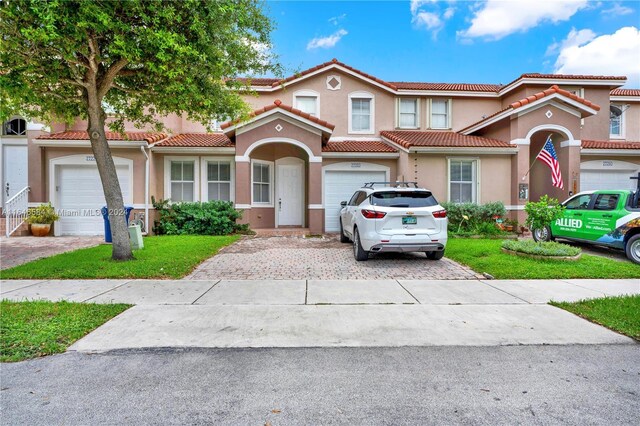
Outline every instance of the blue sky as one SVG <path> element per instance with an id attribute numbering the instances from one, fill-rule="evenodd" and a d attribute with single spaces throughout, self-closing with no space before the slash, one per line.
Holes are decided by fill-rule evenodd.
<path id="1" fill-rule="evenodd" d="M 524 72 L 629 75 L 628 87 L 640 87 L 640 1 L 534 0 L 498 0 L 476 1 L 414 0 L 410 1 L 271 1 L 267 3 L 268 14 L 278 26 L 273 34 L 273 50 L 289 73 L 311 67 L 334 58 L 388 81 L 469 82 L 478 83 L 507 83 Z"/>

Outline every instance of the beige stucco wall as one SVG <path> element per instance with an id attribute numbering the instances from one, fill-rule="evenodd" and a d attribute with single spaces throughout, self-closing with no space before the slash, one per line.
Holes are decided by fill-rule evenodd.
<path id="1" fill-rule="evenodd" d="M 623 118 L 624 140 L 629 141 L 640 141 L 640 102 L 616 102 L 611 103 L 622 104 L 626 109 L 623 114 Z"/>
<path id="2" fill-rule="evenodd" d="M 500 110 L 501 108 L 500 100 L 496 98 L 490 98 L 486 99 L 480 98 L 452 98 L 452 127 L 453 131 L 458 131 L 466 127 L 483 119 L 483 116 L 488 116 Z"/>
<path id="3" fill-rule="evenodd" d="M 236 155 L 245 155 L 248 148 L 254 143 L 261 140 L 269 138 L 288 138 L 302 143 L 308 147 L 312 152 L 315 157 L 321 155 L 321 136 L 317 130 L 310 131 L 288 121 L 282 118 L 271 119 L 270 117 L 260 122 L 260 126 L 236 135 Z M 275 128 L 279 125 L 283 128 L 279 131 Z"/>
<path id="4" fill-rule="evenodd" d="M 479 155 L 463 156 L 439 154 L 412 154 L 410 160 L 416 167 L 415 179 L 418 181 L 419 185 L 432 191 L 438 201 L 443 202 L 448 200 L 448 158 L 468 158 L 480 160 L 479 177 L 480 186 L 479 191 L 479 202 L 484 203 L 496 201 L 501 201 L 506 205 L 510 205 L 512 184 L 511 171 L 511 155 Z"/>

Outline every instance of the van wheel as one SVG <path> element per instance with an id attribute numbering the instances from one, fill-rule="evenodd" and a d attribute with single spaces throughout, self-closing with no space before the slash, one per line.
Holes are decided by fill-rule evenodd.
<path id="1" fill-rule="evenodd" d="M 444 256 L 444 250 L 439 250 L 441 251 L 435 251 L 425 252 L 426 255 L 429 260 L 439 260 L 443 258 Z"/>
<path id="2" fill-rule="evenodd" d="M 547 225 L 543 228 L 534 229 L 532 232 L 533 239 L 537 242 L 546 242 L 555 240 L 552 235 L 549 227 Z"/>
<path id="3" fill-rule="evenodd" d="M 630 238 L 627 242 L 625 249 L 626 255 L 631 261 L 637 264 L 640 264 L 640 234 L 636 234 Z"/>
<path id="4" fill-rule="evenodd" d="M 363 249 L 360 242 L 359 232 L 356 227 L 354 231 L 353 242 L 354 256 L 357 261 L 366 261 L 368 258 L 368 252 Z"/>
<path id="5" fill-rule="evenodd" d="M 348 237 L 344 234 L 343 225 L 341 220 L 339 221 L 340 229 L 340 242 L 343 243 L 348 243 L 349 241 Z"/>

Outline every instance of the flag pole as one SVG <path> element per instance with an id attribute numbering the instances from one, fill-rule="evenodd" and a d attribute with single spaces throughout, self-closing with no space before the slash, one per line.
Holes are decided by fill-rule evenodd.
<path id="1" fill-rule="evenodd" d="M 530 167 L 522 178 L 521 180 L 524 181 L 530 172 L 538 157 L 540 153 L 544 148 L 546 144 L 546 140 L 539 152 L 534 158 L 534 159 L 531 163 Z M 551 140 L 551 135 L 553 134 L 549 134 L 547 141 Z"/>

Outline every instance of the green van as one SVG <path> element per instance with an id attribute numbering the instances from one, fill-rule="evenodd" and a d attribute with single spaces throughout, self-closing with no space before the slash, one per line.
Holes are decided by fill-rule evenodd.
<path id="1" fill-rule="evenodd" d="M 564 216 L 548 227 L 533 230 L 533 238 L 537 241 L 548 241 L 558 238 L 605 246 L 624 250 L 628 258 L 635 263 L 640 264 L 640 207 L 638 203 L 640 188 L 637 192 L 621 190 L 603 190 L 582 192 L 575 195 L 562 203 L 565 207 Z"/>

